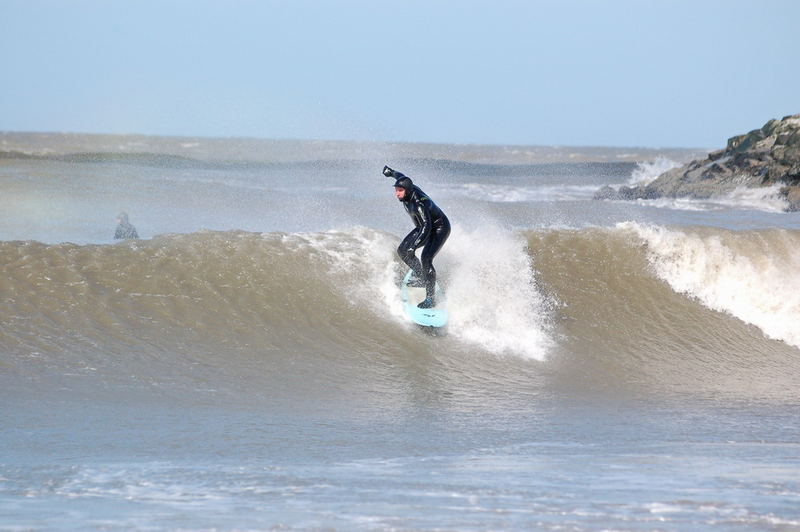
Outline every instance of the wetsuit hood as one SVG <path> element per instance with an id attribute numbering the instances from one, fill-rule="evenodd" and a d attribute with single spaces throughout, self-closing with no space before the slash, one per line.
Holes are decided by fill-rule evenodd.
<path id="1" fill-rule="evenodd" d="M 405 176 L 402 176 L 397 179 L 394 186 L 404 189 L 405 193 L 401 201 L 409 201 L 409 200 L 414 189 L 413 183 L 411 179 Z"/>

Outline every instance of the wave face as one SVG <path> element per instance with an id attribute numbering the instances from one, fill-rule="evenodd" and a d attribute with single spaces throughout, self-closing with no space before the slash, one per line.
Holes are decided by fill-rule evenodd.
<path id="1" fill-rule="evenodd" d="M 397 397 L 398 373 L 472 388 L 482 383 L 528 391 L 532 385 L 601 390 L 631 389 L 651 393 L 704 393 L 785 400 L 799 397 L 800 300 L 797 271 L 800 264 L 800 232 L 784 230 L 733 232 L 717 229 L 676 230 L 629 223 L 606 229 L 542 230 L 513 233 L 488 227 L 472 233 L 457 226 L 436 264 L 448 294 L 451 322 L 447 337 L 430 337 L 408 325 L 402 315 L 395 283 L 402 270 L 394 256 L 397 237 L 367 228 L 311 233 L 200 232 L 111 245 L 44 244 L 30 241 L 0 242 L 0 323 L 0 370 L 10 386 L 40 384 L 46 389 L 79 389 L 82 383 L 100 381 L 106 389 L 144 388 L 168 391 L 203 390 L 293 403 L 336 397 L 349 400 L 385 395 L 387 408 Z"/>
<path id="2" fill-rule="evenodd" d="M 625 223 L 619 227 L 635 234 L 647 245 L 649 262 L 659 278 L 665 281 L 677 292 L 691 296 L 709 308 L 726 313 L 758 327 L 767 336 L 800 348 L 800 241 L 796 232 L 781 230 L 758 231 L 742 233 L 706 229 L 682 230 L 670 230 L 656 226 Z"/>
<path id="3" fill-rule="evenodd" d="M 613 228 L 529 233 L 531 251 L 542 274 L 542 280 L 554 290 L 563 307 L 564 328 L 561 355 L 573 361 L 587 381 L 608 379 L 608 387 L 632 382 L 647 388 L 684 392 L 703 390 L 715 394 L 766 397 L 796 396 L 798 360 L 797 354 L 800 311 L 796 294 L 800 261 L 800 232 L 779 230 L 737 232 L 707 228 L 679 230 L 628 223 Z"/>

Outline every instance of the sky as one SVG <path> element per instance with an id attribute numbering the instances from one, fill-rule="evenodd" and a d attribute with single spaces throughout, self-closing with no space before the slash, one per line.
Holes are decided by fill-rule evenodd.
<path id="1" fill-rule="evenodd" d="M 800 2 L 793 0 L 635 0 L 481 1 L 459 0 L 284 0 L 0 0 L 0 131 L 74 132 L 190 136 L 423 142 L 469 144 L 720 148 L 728 137 L 761 127 L 767 120 L 800 112 Z"/>

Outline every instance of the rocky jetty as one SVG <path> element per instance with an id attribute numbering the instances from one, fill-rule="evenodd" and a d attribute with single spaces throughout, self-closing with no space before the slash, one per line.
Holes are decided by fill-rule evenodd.
<path id="1" fill-rule="evenodd" d="M 686 197 L 704 199 L 725 195 L 740 187 L 780 187 L 780 194 L 787 200 L 787 211 L 800 211 L 800 114 L 771 120 L 759 129 L 729 139 L 726 148 L 712 152 L 703 160 L 695 160 L 683 166 L 667 171 L 649 183 L 631 187 L 623 186 L 617 189 L 607 186 L 595 193 L 595 199 L 632 200 L 639 199 L 653 199 L 661 197 Z"/>

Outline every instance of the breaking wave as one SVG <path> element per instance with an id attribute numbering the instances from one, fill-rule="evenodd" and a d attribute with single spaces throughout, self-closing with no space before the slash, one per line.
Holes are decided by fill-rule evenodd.
<path id="1" fill-rule="evenodd" d="M 639 162 L 633 170 L 627 185 L 647 185 L 665 172 L 680 166 L 680 163 L 659 155 L 653 162 Z"/>
<path id="2" fill-rule="evenodd" d="M 738 187 L 728 193 L 715 196 L 706 199 L 665 197 L 652 200 L 637 200 L 637 203 L 658 208 L 664 208 L 689 211 L 712 211 L 732 208 L 737 209 L 746 209 L 777 213 L 785 212 L 788 206 L 786 198 L 780 192 L 782 185 L 777 185 L 770 187 L 753 188 L 743 187 Z"/>
<path id="3" fill-rule="evenodd" d="M 800 340 L 800 233 L 791 230 L 731 231 L 708 228 L 681 230 L 625 222 L 613 228 L 527 230 L 518 234 L 492 227 L 470 232 L 457 226 L 437 262 L 451 317 L 446 337 L 430 337 L 404 321 L 396 283 L 403 271 L 395 256 L 396 236 L 364 227 L 315 233 L 202 232 L 108 245 L 44 244 L 32 241 L 0 242 L 0 323 L 0 372 L 35 380 L 72 375 L 123 383 L 133 379 L 155 386 L 240 389 L 283 389 L 283 396 L 314 396 L 322 379 L 336 378 L 343 390 L 367 378 L 376 365 L 407 367 L 413 360 L 432 359 L 454 371 L 521 386 L 515 376 L 543 371 L 569 386 L 627 386 L 674 391 L 708 390 L 736 394 L 796 394 Z M 270 374 L 269 385 L 258 379 Z"/>
<path id="4" fill-rule="evenodd" d="M 800 348 L 800 241 L 795 233 L 785 230 L 756 231 L 742 233 L 708 229 L 672 230 L 656 226 L 625 223 L 618 227 L 631 232 L 646 243 L 648 260 L 658 277 L 667 282 L 675 291 L 695 298 L 709 308 L 729 314 L 762 330 L 767 336 Z"/>

